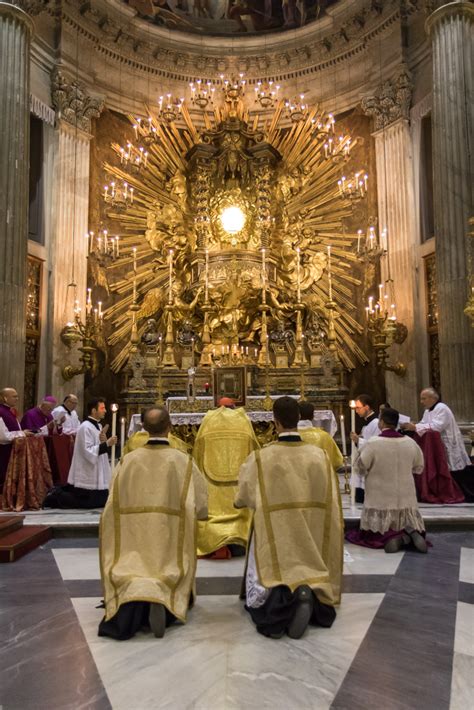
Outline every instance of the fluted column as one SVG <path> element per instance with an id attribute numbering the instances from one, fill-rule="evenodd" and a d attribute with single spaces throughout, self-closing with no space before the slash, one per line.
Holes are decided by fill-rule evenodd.
<path id="1" fill-rule="evenodd" d="M 77 287 L 77 298 L 84 314 L 85 308 L 87 281 L 87 241 L 84 236 L 88 232 L 91 118 L 99 115 L 103 105 L 102 101 L 91 98 L 84 85 L 55 70 L 52 77 L 52 102 L 57 115 L 55 149 L 55 163 L 53 180 L 54 204 L 54 217 L 50 248 L 50 261 L 53 266 L 50 287 L 50 315 L 52 322 L 52 336 L 50 344 L 50 374 L 51 389 L 58 399 L 70 392 L 76 392 L 80 398 L 83 391 L 84 376 L 78 376 L 71 382 L 64 382 L 61 372 L 65 364 L 78 364 L 79 354 L 76 347 L 72 352 L 67 350 L 60 337 L 61 331 L 67 321 L 72 319 L 74 301 L 72 289 L 67 288 L 73 281 Z"/>
<path id="2" fill-rule="evenodd" d="M 0 319 L 0 358 L 1 386 L 11 386 L 17 389 L 22 401 L 25 358 L 25 320 L 26 270 L 28 227 L 28 191 L 29 131 L 30 43 L 33 30 L 33 22 L 25 12 L 12 4 L 0 2 L 0 95 L 1 99 L 0 120 Z"/>
<path id="3" fill-rule="evenodd" d="M 404 378 L 390 372 L 386 373 L 387 399 L 394 407 L 415 417 L 418 410 L 418 402 L 417 359 L 415 329 L 415 305 L 417 301 L 416 246 L 416 221 L 414 205 L 414 189 L 412 143 L 408 120 L 404 118 L 400 118 L 375 134 L 378 204 L 380 225 L 387 228 L 389 254 L 382 261 L 382 282 L 391 277 L 394 283 L 397 314 L 398 321 L 407 327 L 407 338 L 401 345 L 394 344 L 390 349 L 390 360 L 402 362 L 407 368 Z"/>
<path id="4" fill-rule="evenodd" d="M 374 134 L 375 141 L 379 231 L 386 228 L 388 253 L 382 260 L 381 269 L 383 282 L 389 278 L 393 279 L 398 321 L 407 327 L 407 337 L 401 345 L 393 344 L 389 351 L 389 361 L 402 362 L 406 367 L 406 375 L 402 378 L 389 371 L 385 373 L 385 378 L 388 401 L 399 410 L 416 418 L 418 407 L 418 392 L 420 385 L 417 378 L 417 342 L 415 337 L 417 292 L 416 253 L 417 236 L 414 192 L 414 181 L 412 139 L 408 121 L 412 94 L 412 80 L 406 66 L 402 64 L 393 78 L 386 81 L 378 87 L 375 94 L 362 100 L 361 105 L 365 113 L 374 117 L 376 130 Z"/>
<path id="5" fill-rule="evenodd" d="M 431 36 L 433 60 L 433 161 L 434 207 L 438 288 L 440 369 L 443 399 L 451 406 L 458 420 L 469 421 L 474 417 L 474 333 L 463 312 L 468 293 L 468 219 L 473 214 L 474 150 L 472 123 L 472 109 L 474 98 L 473 3 L 454 2 L 438 7 L 427 20 L 427 28 Z"/>

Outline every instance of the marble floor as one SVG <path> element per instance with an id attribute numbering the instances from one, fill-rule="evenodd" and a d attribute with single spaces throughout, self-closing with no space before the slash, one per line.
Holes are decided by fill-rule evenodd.
<path id="1" fill-rule="evenodd" d="M 73 710 L 86 709 L 143 710 L 158 708 L 217 710 L 271 708 L 275 710 L 465 710 L 471 706 L 474 690 L 474 536 L 473 532 L 431 532 L 432 547 L 426 556 L 412 551 L 391 555 L 346 544 L 344 556 L 343 598 L 334 626 L 330 629 L 310 628 L 301 640 L 271 640 L 257 635 L 238 597 L 244 562 L 242 558 L 230 560 L 199 560 L 197 571 L 197 600 L 186 624 L 170 627 L 162 641 L 143 631 L 127 643 L 97 637 L 97 627 L 102 615 L 97 540 L 93 538 L 57 538 L 11 565 L 0 566 L 0 710 Z"/>

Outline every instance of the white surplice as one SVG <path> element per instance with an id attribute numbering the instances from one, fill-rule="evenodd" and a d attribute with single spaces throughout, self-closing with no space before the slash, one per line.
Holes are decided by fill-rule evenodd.
<path id="1" fill-rule="evenodd" d="M 380 430 L 378 425 L 379 421 L 377 417 L 362 427 L 357 445 L 357 450 L 356 459 L 353 465 L 351 473 L 351 485 L 356 488 L 365 488 L 365 476 L 359 473 L 358 462 L 359 453 L 363 448 L 366 442 L 373 437 L 380 435 Z"/>
<path id="2" fill-rule="evenodd" d="M 109 462 L 107 453 L 99 454 L 100 443 L 99 436 L 102 427 L 99 423 L 97 428 L 91 421 L 87 420 L 82 423 L 77 431 L 72 460 L 67 482 L 79 488 L 91 490 L 101 490 L 108 489 L 111 476 L 111 468 Z"/>
<path id="3" fill-rule="evenodd" d="M 68 411 L 64 405 L 60 405 L 53 409 L 52 414 L 53 418 L 57 425 L 62 427 L 62 433 L 67 434 L 76 434 L 81 424 L 76 410 Z M 63 416 L 65 417 L 64 421 L 60 425 L 59 422 Z"/>
<path id="4" fill-rule="evenodd" d="M 416 426 L 417 433 L 421 436 L 427 431 L 432 430 L 439 432 L 446 449 L 449 467 L 451 471 L 462 470 L 471 463 L 466 450 L 461 432 L 456 422 L 454 415 L 448 406 L 441 402 L 437 402 L 432 409 L 426 409 L 421 420 Z"/>

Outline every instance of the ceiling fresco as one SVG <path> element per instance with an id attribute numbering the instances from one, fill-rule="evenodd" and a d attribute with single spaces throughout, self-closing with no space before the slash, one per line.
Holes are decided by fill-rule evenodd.
<path id="1" fill-rule="evenodd" d="M 131 7 L 136 10 L 139 16 L 154 24 L 171 29 L 205 35 L 225 36 L 243 34 L 254 34 L 285 31 L 297 28 L 314 22 L 324 15 L 327 8 L 338 0 L 123 0 Z"/>

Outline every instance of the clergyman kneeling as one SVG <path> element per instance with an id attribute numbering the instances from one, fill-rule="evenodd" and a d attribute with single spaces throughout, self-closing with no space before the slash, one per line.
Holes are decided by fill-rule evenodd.
<path id="1" fill-rule="evenodd" d="M 278 639 L 286 632 L 290 638 L 301 638 L 309 623 L 330 628 L 336 616 L 335 607 L 340 601 L 343 554 L 342 513 L 337 478 L 325 452 L 312 444 L 303 442 L 298 432 L 299 409 L 297 401 L 289 397 L 281 397 L 274 402 L 273 413 L 278 441 L 252 453 L 241 467 L 239 474 L 239 487 L 235 502 L 236 507 L 248 507 L 254 511 L 253 527 L 249 546 L 245 584 L 246 607 L 260 634 Z"/>
<path id="2" fill-rule="evenodd" d="M 110 489 L 109 497 L 100 522 L 100 553 L 101 573 L 106 615 L 99 625 L 99 636 L 108 636 L 118 640 L 130 639 L 142 626 L 149 626 L 158 639 L 165 634 L 165 627 L 177 620 L 185 623 L 188 608 L 195 594 L 196 546 L 196 519 L 205 519 L 207 515 L 207 492 L 205 480 L 190 456 L 170 447 L 167 437 L 171 427 L 169 414 L 164 407 L 152 407 L 145 411 L 143 426 L 150 436 L 145 445 L 128 454 L 116 470 Z"/>

